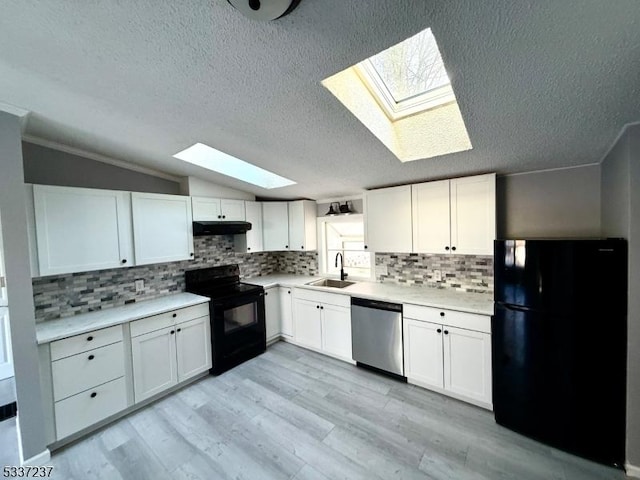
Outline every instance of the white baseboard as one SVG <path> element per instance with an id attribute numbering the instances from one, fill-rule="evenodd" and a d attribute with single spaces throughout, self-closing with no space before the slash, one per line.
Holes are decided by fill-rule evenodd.
<path id="1" fill-rule="evenodd" d="M 21 458 L 21 466 L 41 466 L 50 462 L 51 456 L 49 449 L 44 449 L 46 450 L 39 454 L 32 457 L 26 460 Z"/>
<path id="2" fill-rule="evenodd" d="M 636 478 L 640 478 L 640 467 L 631 465 L 632 464 L 626 463 L 625 468 L 627 476 Z"/>
<path id="3" fill-rule="evenodd" d="M 38 454 L 27 459 L 24 458 L 24 453 L 22 447 L 21 431 L 19 422 L 20 420 L 20 415 L 18 414 L 16 418 L 16 425 L 18 445 L 19 454 L 20 462 L 21 466 L 40 466 L 44 465 L 49 462 L 51 457 L 49 449 L 46 449 L 42 452 Z"/>

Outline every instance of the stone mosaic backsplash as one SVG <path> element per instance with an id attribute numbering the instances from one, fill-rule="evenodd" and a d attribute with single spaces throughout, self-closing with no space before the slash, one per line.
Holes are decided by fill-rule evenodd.
<path id="1" fill-rule="evenodd" d="M 239 264 L 241 277 L 246 278 L 269 274 L 279 271 L 290 260 L 297 270 L 310 269 L 306 261 L 294 261 L 295 252 L 269 252 L 245 254 L 235 253 L 232 235 L 223 236 L 206 236 L 194 238 L 194 260 L 152 265 L 43 277 L 33 279 L 35 311 L 36 320 L 39 322 L 122 305 L 134 301 L 147 300 L 185 290 L 184 272 L 187 270 L 235 263 Z M 136 294 L 134 282 L 139 279 L 144 280 L 144 289 Z M 280 257 L 286 255 L 286 260 Z"/>
<path id="2" fill-rule="evenodd" d="M 380 271 L 378 267 L 386 267 L 387 274 L 376 274 L 376 280 L 380 282 L 389 282 L 410 285 L 422 285 L 437 288 L 449 288 L 467 292 L 488 293 L 493 293 L 493 256 L 418 254 L 390 253 L 376 253 L 375 260 L 376 270 Z M 436 280 L 436 271 L 441 271 L 441 280 Z"/>
<path id="3" fill-rule="evenodd" d="M 318 252 L 277 252 L 276 254 L 278 262 L 277 271 L 281 273 L 300 275 L 318 275 L 319 270 L 318 263 Z"/>

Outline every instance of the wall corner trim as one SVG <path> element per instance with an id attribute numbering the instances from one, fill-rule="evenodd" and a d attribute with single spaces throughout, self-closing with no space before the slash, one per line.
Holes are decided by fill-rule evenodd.
<path id="1" fill-rule="evenodd" d="M 21 466 L 42 466 L 49 462 L 51 458 L 50 449 L 45 449 L 44 451 L 26 460 L 21 458 Z"/>
<path id="2" fill-rule="evenodd" d="M 625 468 L 627 476 L 635 478 L 640 478 L 640 467 L 632 465 L 628 462 L 625 464 Z"/>

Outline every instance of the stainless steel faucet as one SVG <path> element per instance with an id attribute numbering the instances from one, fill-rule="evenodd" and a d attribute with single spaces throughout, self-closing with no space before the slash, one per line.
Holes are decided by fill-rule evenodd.
<path id="1" fill-rule="evenodd" d="M 342 253 L 338 252 L 336 255 L 335 260 L 335 267 L 339 266 L 338 265 L 338 257 L 340 257 L 340 281 L 344 281 L 348 274 L 347 275 L 344 271 L 344 264 L 343 257 Z"/>

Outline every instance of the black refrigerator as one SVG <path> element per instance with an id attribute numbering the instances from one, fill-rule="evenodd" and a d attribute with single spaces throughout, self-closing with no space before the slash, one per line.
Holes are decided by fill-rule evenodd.
<path id="1" fill-rule="evenodd" d="M 495 313 L 492 318 L 493 402 L 496 422 L 503 426 L 558 448 L 602 463 L 622 467 L 625 456 L 626 361 L 627 343 L 627 243 L 621 239 L 600 240 L 497 240 L 494 245 L 495 291 Z"/>

